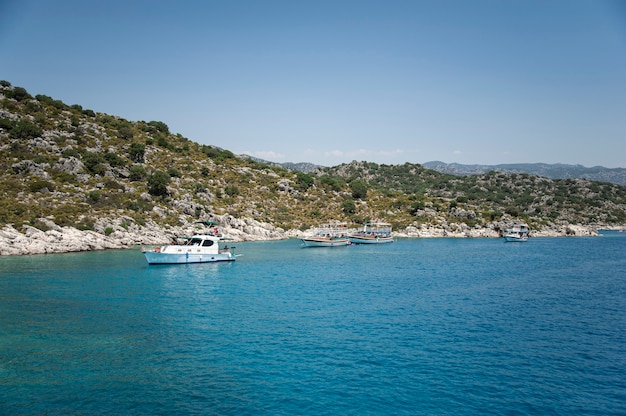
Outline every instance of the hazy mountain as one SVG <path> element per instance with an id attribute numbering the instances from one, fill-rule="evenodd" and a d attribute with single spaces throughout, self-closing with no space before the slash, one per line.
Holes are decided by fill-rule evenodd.
<path id="1" fill-rule="evenodd" d="M 288 169 L 302 172 L 307 173 L 311 172 L 317 169 L 322 167 L 322 166 L 307 162 L 301 162 L 297 163 L 285 162 L 286 163 L 281 163 L 280 165 Z"/>
<path id="2" fill-rule="evenodd" d="M 608 168 L 600 166 L 586 167 L 581 165 L 559 164 L 531 163 L 486 165 L 481 165 L 475 164 L 469 165 L 454 163 L 447 163 L 439 161 L 433 161 L 422 164 L 423 166 L 437 171 L 443 173 L 459 176 L 466 176 L 486 173 L 492 171 L 507 173 L 525 173 L 545 177 L 552 179 L 571 179 L 578 178 L 611 183 L 622 185 L 626 185 L 626 169 L 622 168 Z"/>
<path id="3" fill-rule="evenodd" d="M 313 172 L 315 170 L 322 167 L 322 166 L 307 162 L 297 162 L 299 163 L 286 162 L 282 163 L 270 161 L 252 156 L 245 154 L 240 155 L 240 157 L 254 161 L 259 163 L 266 164 L 272 166 L 279 166 L 289 170 L 302 172 L 307 173 Z"/>

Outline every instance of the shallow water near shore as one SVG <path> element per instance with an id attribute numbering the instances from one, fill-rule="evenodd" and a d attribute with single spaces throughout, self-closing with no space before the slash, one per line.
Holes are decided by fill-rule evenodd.
<path id="1" fill-rule="evenodd" d="M 297 414 L 412 414 L 626 415 L 626 238 L 615 232 L 602 237 L 568 238 L 533 238 L 526 243 L 505 243 L 500 239 L 399 239 L 394 244 L 329 248 L 301 248 L 299 240 L 234 244 L 242 256 L 232 263 L 148 266 L 139 250 L 128 250 L 0 258 L 0 415 L 67 414 L 218 414 L 222 415 Z"/>

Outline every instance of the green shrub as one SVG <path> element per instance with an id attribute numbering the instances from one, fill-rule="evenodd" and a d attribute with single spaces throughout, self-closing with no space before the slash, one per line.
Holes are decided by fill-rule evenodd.
<path id="1" fill-rule="evenodd" d="M 132 181 L 140 181 L 146 178 L 147 173 L 145 169 L 141 166 L 135 165 L 129 169 L 129 180 Z"/>
<path id="2" fill-rule="evenodd" d="M 167 186 L 171 180 L 170 176 L 166 173 L 161 171 L 155 171 L 148 179 L 148 191 L 151 195 L 156 196 L 164 196 L 168 194 Z"/>
<path id="3" fill-rule="evenodd" d="M 342 188 L 344 183 L 342 178 L 336 177 L 332 177 L 329 175 L 324 175 L 320 177 L 320 182 L 325 189 L 337 192 L 341 190 Z"/>
<path id="4" fill-rule="evenodd" d="M 203 193 L 207 191 L 207 188 L 203 183 L 197 182 L 194 184 L 194 188 L 193 192 L 197 194 L 198 193 Z"/>
<path id="5" fill-rule="evenodd" d="M 103 170 L 103 166 L 106 160 L 102 154 L 94 152 L 85 152 L 83 155 L 83 163 L 86 169 L 90 172 L 96 174 L 101 174 Z M 106 167 L 104 167 L 104 171 L 106 171 Z"/>
<path id="6" fill-rule="evenodd" d="M 14 87 L 13 90 L 8 90 L 4 92 L 7 97 L 15 99 L 17 101 L 22 101 L 26 99 L 32 98 L 32 97 L 27 91 L 27 90 L 21 87 Z"/>
<path id="7" fill-rule="evenodd" d="M 158 121 L 151 121 L 147 123 L 147 125 L 152 127 L 157 131 L 162 133 L 169 134 L 169 127 L 165 123 Z"/>
<path id="8" fill-rule="evenodd" d="M 42 135 L 43 131 L 40 127 L 34 124 L 27 120 L 20 120 L 12 127 L 9 133 L 10 137 L 17 139 L 31 139 Z"/>
<path id="9" fill-rule="evenodd" d="M 168 148 L 170 147 L 170 145 L 166 138 L 163 136 L 159 136 L 157 139 L 157 145 L 161 147 Z"/>
<path id="10" fill-rule="evenodd" d="M 176 177 L 180 178 L 181 176 L 180 170 L 179 172 L 175 167 L 171 167 L 167 169 L 167 172 L 170 177 Z"/>
<path id="11" fill-rule="evenodd" d="M 118 127 L 118 136 L 122 139 L 128 140 L 134 137 L 134 133 L 130 125 L 122 125 Z"/>
<path id="12" fill-rule="evenodd" d="M 72 148 L 67 148 L 63 150 L 62 155 L 65 157 L 72 157 L 79 158 L 80 156 L 80 154 L 76 149 Z"/>
<path id="13" fill-rule="evenodd" d="M 225 161 L 223 160 L 234 158 L 234 154 L 230 151 L 226 150 L 223 150 L 213 146 L 202 146 L 201 151 L 208 157 L 217 161 Z"/>
<path id="14" fill-rule="evenodd" d="M 3 129 L 9 131 L 15 126 L 15 122 L 10 119 L 6 118 L 0 118 L 0 129 Z"/>
<path id="15" fill-rule="evenodd" d="M 104 186 L 107 190 L 108 189 L 125 190 L 125 186 L 122 184 L 116 181 L 111 179 L 107 179 L 104 184 Z"/>
<path id="16" fill-rule="evenodd" d="M 351 189 L 353 198 L 361 199 L 365 199 L 367 195 L 367 185 L 364 181 L 360 180 L 353 180 L 349 185 Z"/>
<path id="17" fill-rule="evenodd" d="M 125 165 L 126 164 L 124 159 L 116 154 L 112 152 L 108 152 L 104 154 L 104 157 L 111 167 L 120 167 Z"/>
<path id="18" fill-rule="evenodd" d="M 133 162 L 142 163 L 144 162 L 145 154 L 145 145 L 140 143 L 132 143 L 129 149 L 129 156 L 130 158 Z"/>
<path id="19" fill-rule="evenodd" d="M 30 183 L 29 188 L 31 192 L 40 192 L 46 190 L 50 191 L 50 192 L 54 191 L 54 184 L 48 181 L 40 179 L 36 179 Z"/>
<path id="20" fill-rule="evenodd" d="M 88 192 L 87 198 L 89 202 L 94 204 L 99 202 L 101 198 L 101 194 L 100 191 L 96 190 L 95 190 Z"/>
<path id="21" fill-rule="evenodd" d="M 344 213 L 348 214 L 352 214 L 356 212 L 356 207 L 353 201 L 348 199 L 347 199 L 342 202 L 342 209 Z"/>
<path id="22" fill-rule="evenodd" d="M 314 182 L 314 178 L 312 175 L 305 173 L 301 172 L 297 172 L 296 175 L 296 181 L 298 189 L 305 191 L 309 189 L 313 184 Z"/>
<path id="23" fill-rule="evenodd" d="M 225 187 L 224 191 L 228 196 L 232 197 L 239 194 L 239 188 L 236 186 L 229 186 Z"/>

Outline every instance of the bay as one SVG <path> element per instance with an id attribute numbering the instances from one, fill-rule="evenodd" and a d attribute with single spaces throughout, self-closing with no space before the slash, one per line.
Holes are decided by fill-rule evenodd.
<path id="1" fill-rule="evenodd" d="M 402 239 L 386 245 L 301 249 L 298 240 L 236 244 L 240 258 L 231 263 L 160 266 L 148 266 L 138 250 L 112 251 L 0 258 L 0 415 L 106 414 L 231 415 L 287 414 L 562 415 L 626 415 L 626 238 L 611 233 L 595 238 L 534 238 L 526 243 L 505 243 L 500 239 Z"/>

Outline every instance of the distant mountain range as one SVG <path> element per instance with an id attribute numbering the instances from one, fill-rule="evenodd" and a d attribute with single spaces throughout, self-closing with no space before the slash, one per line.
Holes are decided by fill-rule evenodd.
<path id="1" fill-rule="evenodd" d="M 421 165 L 427 168 L 443 173 L 459 176 L 466 176 L 482 174 L 491 171 L 495 171 L 505 173 L 523 173 L 555 179 L 569 179 L 580 178 L 595 181 L 612 183 L 626 186 L 626 169 L 622 168 L 608 168 L 600 166 L 586 167 L 581 165 L 559 164 L 531 163 L 486 165 L 467 165 L 455 163 L 447 163 L 439 161 L 431 161 Z"/>
<path id="2" fill-rule="evenodd" d="M 491 165 L 448 163 L 440 161 L 431 161 L 421 164 L 424 167 L 441 173 L 459 176 L 467 176 L 478 175 L 493 171 L 507 173 L 527 174 L 555 179 L 585 179 L 595 181 L 611 183 L 626 186 L 626 168 L 608 168 L 600 166 L 586 167 L 582 165 L 534 163 L 503 164 Z M 242 156 L 259 162 L 281 166 L 287 169 L 308 173 L 324 166 L 306 162 L 294 163 L 289 162 L 283 163 L 272 162 L 246 155 Z"/>
<path id="3" fill-rule="evenodd" d="M 280 162 L 274 162 L 252 156 L 245 154 L 240 154 L 239 156 L 245 159 L 253 160 L 253 161 L 274 166 L 279 166 L 289 170 L 302 172 L 307 173 L 313 172 L 315 170 L 324 166 L 317 165 L 307 162 L 300 162 L 296 163 L 288 162 L 278 163 Z"/>

